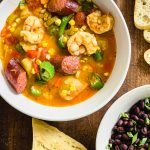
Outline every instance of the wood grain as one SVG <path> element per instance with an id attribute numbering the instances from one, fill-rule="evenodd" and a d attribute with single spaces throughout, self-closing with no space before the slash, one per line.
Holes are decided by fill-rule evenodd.
<path id="1" fill-rule="evenodd" d="M 132 58 L 130 68 L 126 79 L 122 87 L 113 100 L 102 109 L 95 113 L 89 116 L 75 121 L 57 123 L 59 122 L 50 122 L 48 123 L 55 126 L 82 143 L 90 150 L 95 150 L 95 142 L 97 130 L 100 122 L 103 116 L 106 111 L 115 100 L 120 96 L 130 90 L 136 87 L 146 84 L 150 84 L 150 67 L 144 62 L 143 55 L 144 51 L 150 48 L 150 44 L 146 43 L 143 38 L 143 31 L 138 30 L 134 27 L 133 16 L 134 4 L 134 0 L 116 0 L 117 5 L 118 5 L 122 12 L 128 25 L 131 36 L 132 42 Z M 31 118 L 21 113 L 14 109 L 10 106 L 0 97 L 0 150 L 30 150 L 32 145 L 32 137 Z"/>

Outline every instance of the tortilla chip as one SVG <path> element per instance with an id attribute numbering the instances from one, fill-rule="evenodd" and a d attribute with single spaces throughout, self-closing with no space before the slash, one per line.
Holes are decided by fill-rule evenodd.
<path id="1" fill-rule="evenodd" d="M 56 128 L 47 124 L 44 122 L 36 119 L 32 119 L 33 133 L 33 145 L 32 150 L 87 150 L 84 146 L 75 140 L 70 137 L 66 135 L 62 132 L 60 131 Z"/>

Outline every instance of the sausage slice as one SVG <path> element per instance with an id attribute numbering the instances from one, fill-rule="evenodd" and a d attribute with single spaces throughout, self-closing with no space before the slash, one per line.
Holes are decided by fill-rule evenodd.
<path id="1" fill-rule="evenodd" d="M 55 56 L 55 57 L 51 59 L 51 63 L 56 67 L 57 71 L 62 73 L 71 75 L 76 73 L 80 68 L 80 62 L 78 57 L 76 56 Z"/>
<path id="2" fill-rule="evenodd" d="M 78 12 L 79 7 L 78 3 L 72 0 L 49 0 L 48 5 L 48 11 L 54 13 L 56 13 L 60 15 L 68 15 L 75 12 Z"/>
<path id="3" fill-rule="evenodd" d="M 16 91 L 18 93 L 22 93 L 24 90 L 27 84 L 27 76 L 25 70 L 21 67 L 19 63 L 16 59 L 12 58 L 9 62 L 5 71 L 5 75 L 7 79 Z"/>

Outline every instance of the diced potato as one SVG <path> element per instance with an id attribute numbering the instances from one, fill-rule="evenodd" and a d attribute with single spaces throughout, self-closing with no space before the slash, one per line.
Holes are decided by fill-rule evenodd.
<path id="1" fill-rule="evenodd" d="M 31 77 L 32 75 L 32 63 L 31 59 L 27 58 L 24 58 L 21 62 L 23 68 L 24 68 L 28 75 L 28 77 Z"/>
<path id="2" fill-rule="evenodd" d="M 75 78 L 76 77 L 66 77 L 63 82 L 60 88 L 59 93 L 61 97 L 65 100 L 71 100 L 73 99 L 87 87 L 89 85 L 85 82 L 80 80 Z"/>

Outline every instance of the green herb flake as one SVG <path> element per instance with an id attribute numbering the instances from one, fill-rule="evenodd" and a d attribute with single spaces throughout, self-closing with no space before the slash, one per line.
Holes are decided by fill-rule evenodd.
<path id="1" fill-rule="evenodd" d="M 140 142 L 139 146 L 141 146 L 145 144 L 147 140 L 147 138 L 143 138 Z"/>
<path id="2" fill-rule="evenodd" d="M 129 117 L 128 113 L 121 113 L 120 116 L 122 118 L 129 118 Z"/>
<path id="3" fill-rule="evenodd" d="M 127 132 L 128 137 L 133 138 L 133 134 L 131 132 Z"/>
<path id="4" fill-rule="evenodd" d="M 138 138 L 138 133 L 136 133 L 132 138 L 132 144 L 134 144 Z"/>
<path id="5" fill-rule="evenodd" d="M 111 150 L 112 148 L 112 144 L 108 144 L 106 147 L 106 150 Z"/>
<path id="6" fill-rule="evenodd" d="M 146 98 L 145 101 L 145 106 L 149 111 L 150 109 L 150 98 Z"/>
<path id="7" fill-rule="evenodd" d="M 148 118 L 147 117 L 145 121 L 146 125 L 150 125 L 150 119 Z"/>

